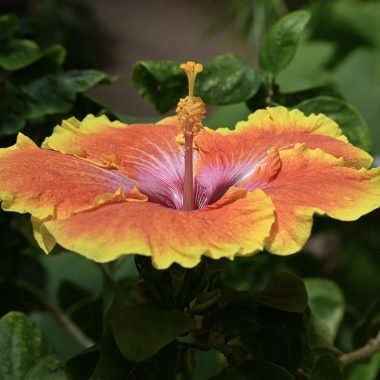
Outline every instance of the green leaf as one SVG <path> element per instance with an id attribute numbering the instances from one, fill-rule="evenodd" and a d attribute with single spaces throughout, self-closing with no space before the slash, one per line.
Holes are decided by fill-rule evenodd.
<path id="1" fill-rule="evenodd" d="M 126 359 L 120 352 L 110 329 L 107 328 L 102 338 L 100 357 L 94 372 L 87 377 L 73 377 L 69 380 L 86 380 L 90 378 L 94 380 L 102 380 L 106 379 L 119 380 L 129 379 L 142 380 L 152 380 L 156 379 L 175 380 L 176 376 L 175 372 L 178 364 L 179 354 L 179 348 L 177 342 L 173 342 L 163 348 L 154 356 L 148 360 L 137 363 Z"/>
<path id="2" fill-rule="evenodd" d="M 75 100 L 75 92 L 65 85 L 60 74 L 46 74 L 46 75 L 18 80 L 15 80 L 7 85 L 7 90 L 9 95 L 12 99 L 13 104 L 17 107 L 19 112 L 28 118 L 36 118 L 57 113 L 64 113 L 69 111 Z"/>
<path id="3" fill-rule="evenodd" d="M 305 285 L 301 278 L 289 271 L 279 271 L 272 276 L 263 291 L 255 292 L 254 299 L 271 307 L 273 307 L 284 311 L 301 313 L 307 308 L 308 298 Z"/>
<path id="4" fill-rule="evenodd" d="M 305 283 L 309 299 L 309 305 L 312 312 L 312 316 L 317 320 L 317 324 L 322 326 L 318 328 L 324 330 L 324 334 L 326 341 L 332 344 L 335 338 L 344 314 L 345 308 L 345 303 L 343 295 L 338 286 L 331 280 L 320 278 L 311 278 L 305 280 Z"/>
<path id="5" fill-rule="evenodd" d="M 181 335 L 188 332 L 192 326 L 194 322 L 190 316 L 183 311 L 174 309 L 164 309 L 147 303 L 127 307 L 116 316 L 112 323 L 113 333 L 118 347 L 125 357 L 130 360 L 137 361 L 142 361 L 152 356 L 165 346 Z"/>
<path id="6" fill-rule="evenodd" d="M 333 354 L 326 353 L 317 357 L 316 361 L 315 361 L 311 379 L 314 380 L 344 380 L 343 375 L 343 368 L 342 364 Z"/>
<path id="7" fill-rule="evenodd" d="M 41 56 L 42 59 L 46 59 L 51 61 L 60 66 L 64 63 L 67 54 L 66 49 L 61 45 L 57 44 L 51 46 L 45 50 L 43 52 Z"/>
<path id="8" fill-rule="evenodd" d="M 29 317 L 19 312 L 11 312 L 0 318 L 0 379 L 5 380 L 61 380 L 65 379 L 60 363 L 54 356 L 47 356 L 48 351 L 42 332 Z"/>
<path id="9" fill-rule="evenodd" d="M 40 50 L 38 46 L 34 41 L 19 39 L 15 40 L 11 40 L 1 44 L 0 47 L 0 66 L 7 70 L 18 70 L 29 65 L 35 61 L 40 57 Z"/>
<path id="10" fill-rule="evenodd" d="M 201 97 L 206 103 L 219 105 L 232 104 L 242 102 L 253 96 L 260 86 L 260 82 L 257 75 L 253 69 L 241 59 L 228 53 L 227 55 L 219 56 L 204 64 L 204 70 L 197 79 L 195 89 L 195 95 Z M 145 100 L 154 105 L 159 112 L 164 113 L 170 110 L 176 106 L 180 98 L 187 96 L 187 81 L 186 76 L 183 70 L 179 68 L 179 62 L 173 61 L 140 61 L 135 64 L 132 77 L 134 86 L 136 90 Z"/>
<path id="11" fill-rule="evenodd" d="M 264 72 L 268 72 L 275 75 L 285 68 L 291 61 L 294 57 L 299 39 L 310 17 L 310 13 L 305 10 L 299 10 L 288 14 L 275 23 L 264 40 L 260 50 L 260 67 Z"/>
<path id="12" fill-rule="evenodd" d="M 250 67 L 247 63 L 240 58 L 231 54 L 227 54 L 215 58 L 204 65 L 204 71 L 200 74 L 195 86 L 195 93 L 199 96 L 201 96 L 203 101 L 208 104 L 221 105 L 236 104 L 244 101 L 250 98 L 256 93 L 260 86 L 260 80 L 254 69 Z"/>
<path id="13" fill-rule="evenodd" d="M 139 61 L 134 66 L 132 76 L 133 84 L 138 94 L 144 98 L 148 102 L 154 105 L 158 112 L 165 113 L 174 107 L 178 102 L 180 98 L 185 96 L 187 87 L 186 76 L 183 70 L 179 68 L 179 62 L 171 61 Z"/>
<path id="14" fill-rule="evenodd" d="M 47 350 L 44 338 L 40 329 L 35 325 L 33 321 L 23 314 L 19 312 L 10 312 L 0 319 L 0 378 L 5 379 L 24 380 L 30 368 L 33 367 L 38 360 L 46 355 Z"/>
<path id="15" fill-rule="evenodd" d="M 105 73 L 101 71 L 97 70 L 87 69 L 89 70 L 71 70 L 64 73 L 63 78 L 66 84 L 72 91 L 77 92 L 84 92 L 97 84 L 106 82 L 110 80 L 109 76 Z"/>
<path id="16" fill-rule="evenodd" d="M 345 101 L 344 100 L 326 96 L 320 96 L 302 102 L 294 107 L 299 109 L 307 115 L 313 113 L 317 114 L 322 113 L 331 118 L 338 124 L 351 143 L 365 150 L 370 150 L 371 146 L 371 139 L 369 130 L 367 125 L 360 113 L 355 107 Z"/>
<path id="17" fill-rule="evenodd" d="M 13 36 L 16 32 L 19 26 L 19 21 L 16 15 L 12 14 L 2 14 L 4 15 L 0 15 L 0 38 L 5 38 Z"/>
<path id="18" fill-rule="evenodd" d="M 52 356 L 46 356 L 37 362 L 28 372 L 24 380 L 63 380 L 67 379 L 60 362 L 56 357 Z"/>

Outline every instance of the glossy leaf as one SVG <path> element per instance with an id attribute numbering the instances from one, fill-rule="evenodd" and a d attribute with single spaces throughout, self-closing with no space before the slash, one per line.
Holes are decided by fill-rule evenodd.
<path id="1" fill-rule="evenodd" d="M 195 93 L 200 96 L 206 104 L 222 105 L 235 104 L 246 100 L 250 98 L 256 93 L 260 86 L 260 80 L 256 72 L 248 64 L 238 57 L 232 54 L 228 54 L 217 57 L 204 65 L 204 71 L 200 74 L 195 87 Z"/>
<path id="2" fill-rule="evenodd" d="M 0 39 L 13 36 L 14 34 L 17 30 L 19 26 L 19 22 L 17 16 L 13 14 L 2 14 L 4 15 L 0 15 Z"/>
<path id="3" fill-rule="evenodd" d="M 315 98 L 304 101 L 293 107 L 299 109 L 307 115 L 313 113 L 317 114 L 322 113 L 331 118 L 338 124 L 351 143 L 365 150 L 370 150 L 371 146 L 371 139 L 368 127 L 364 119 L 356 108 L 345 101 L 344 100 L 326 96 L 320 96 Z"/>
<path id="4" fill-rule="evenodd" d="M 0 377 L 5 379 L 10 378 L 20 380 L 25 378 L 30 368 L 42 357 L 46 355 L 47 351 L 46 345 L 41 330 L 27 317 L 23 314 L 18 312 L 10 312 L 0 319 L 0 363 L 3 363 L 0 367 Z"/>
<path id="5" fill-rule="evenodd" d="M 321 278 L 313 278 L 305 280 L 305 283 L 309 299 L 309 305 L 313 315 L 317 318 L 319 326 L 319 330 L 324 330 L 325 339 L 332 344 L 334 340 L 343 317 L 345 309 L 345 303 L 343 295 L 339 287 L 332 280 Z"/>
<path id="6" fill-rule="evenodd" d="M 28 372 L 24 380 L 66 380 L 67 378 L 63 370 L 60 361 L 56 357 L 52 356 L 46 356 L 37 362 Z"/>
<path id="7" fill-rule="evenodd" d="M 64 63 L 66 56 L 67 52 L 65 48 L 61 45 L 57 44 L 51 46 L 45 50 L 43 52 L 41 55 L 41 59 L 46 59 L 53 62 L 57 65 L 60 66 Z"/>
<path id="8" fill-rule="evenodd" d="M 71 90 L 68 86 L 65 86 L 60 75 L 50 74 L 42 76 L 19 80 L 8 84 L 8 89 L 9 93 L 14 102 L 17 106 L 19 111 L 28 118 L 36 118 L 57 113 L 63 113 L 69 111 L 75 99 L 75 92 Z"/>
<path id="9" fill-rule="evenodd" d="M 134 67 L 132 77 L 134 87 L 138 94 L 144 98 L 148 102 L 154 105 L 158 112 L 165 113 L 174 107 L 178 102 L 180 98 L 186 96 L 187 86 L 186 76 L 182 69 L 179 68 L 179 62 L 171 61 L 138 61 Z"/>
<path id="10" fill-rule="evenodd" d="M 0 319 L 0 379 L 25 380 L 61 380 L 65 379 L 59 361 L 52 356 L 47 356 L 48 350 L 42 333 L 32 320 L 25 315 L 19 312 L 10 312 Z"/>
<path id="11" fill-rule="evenodd" d="M 25 67 L 29 65 L 35 61 L 40 57 L 40 50 L 38 46 L 34 41 L 21 39 L 15 40 L 10 40 L 0 45 L 0 66 L 7 70 L 18 70 Z"/>
<path id="12" fill-rule="evenodd" d="M 114 337 L 118 347 L 126 358 L 133 361 L 142 361 L 152 356 L 165 346 L 181 335 L 188 332 L 192 326 L 194 322 L 190 316 L 183 311 L 174 309 L 165 309 L 149 304 L 139 304 L 127 307 L 114 318 L 112 325 Z"/>
<path id="13" fill-rule="evenodd" d="M 111 78 L 105 73 L 101 71 L 97 70 L 87 69 L 89 70 L 72 70 L 68 71 L 63 74 L 63 81 L 72 91 L 77 92 L 84 92 L 97 84 L 102 83 L 112 83 Z"/>
<path id="14" fill-rule="evenodd" d="M 224 105 L 238 103 L 244 101 L 253 96 L 258 89 L 260 84 L 258 77 L 254 70 L 246 63 L 242 59 L 230 54 L 217 57 L 203 65 L 204 69 L 197 80 L 195 91 L 195 95 L 201 97 L 208 104 Z M 160 113 L 164 113 L 170 110 L 176 106 L 180 98 L 187 96 L 187 81 L 185 73 L 179 68 L 180 62 L 172 61 L 140 61 L 135 64 L 132 77 L 134 86 L 136 90 L 145 100 L 154 105 Z"/>
<path id="15" fill-rule="evenodd" d="M 285 68 L 291 61 L 294 57 L 299 39 L 310 17 L 310 13 L 305 10 L 299 10 L 288 14 L 282 18 L 272 26 L 261 47 L 260 52 L 260 68 L 265 72 L 275 75 Z"/>

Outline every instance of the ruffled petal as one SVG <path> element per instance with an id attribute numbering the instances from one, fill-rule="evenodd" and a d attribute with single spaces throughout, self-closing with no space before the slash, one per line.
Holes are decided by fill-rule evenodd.
<path id="1" fill-rule="evenodd" d="M 288 149 L 298 143 L 304 143 L 312 149 L 318 148 L 338 158 L 343 157 L 346 165 L 358 168 L 371 166 L 372 158 L 369 154 L 350 144 L 336 123 L 322 114 L 305 116 L 300 110 L 289 110 L 283 107 L 275 107 L 259 110 L 249 116 L 248 120 L 237 123 L 235 130 L 221 129 L 214 131 L 205 128 L 197 137 L 195 141 L 200 153 L 200 159 L 197 164 L 197 178 L 201 185 L 206 187 L 211 202 L 221 196 L 229 186 L 237 185 L 251 176 L 255 170 L 266 162 L 268 150 L 273 147 L 279 150 Z"/>
<path id="2" fill-rule="evenodd" d="M 127 125 L 116 121 L 112 122 L 105 116 L 96 117 L 89 115 L 81 122 L 74 118 L 63 121 L 60 126 L 55 127 L 53 134 L 44 141 L 43 148 L 56 150 L 66 154 L 72 154 L 99 165 L 109 168 L 113 168 L 126 174 L 131 178 L 135 180 L 140 190 L 147 194 L 151 201 L 159 202 L 169 207 L 182 208 L 183 176 L 184 160 L 177 142 L 178 129 L 173 118 L 167 118 L 157 124 L 133 124 Z"/>
<path id="3" fill-rule="evenodd" d="M 314 213 L 325 214 L 333 218 L 345 221 L 352 221 L 380 206 L 380 168 L 368 170 L 364 168 L 359 170 L 345 166 L 344 160 L 335 158 L 319 149 L 311 150 L 303 144 L 298 144 L 293 149 L 280 152 L 281 168 L 273 178 L 265 175 L 265 168 L 256 171 L 252 177 L 245 185 L 247 189 L 253 191 L 259 187 L 271 198 L 275 206 L 275 214 L 276 220 L 272 227 L 271 234 L 266 243 L 266 247 L 270 252 L 282 255 L 290 254 L 300 250 L 310 235 Z"/>
<path id="4" fill-rule="evenodd" d="M 105 262 L 113 260 L 124 254 L 135 253 L 152 257 L 152 261 L 157 268 L 164 269 L 176 262 L 185 267 L 192 267 L 199 263 L 202 254 L 217 259 L 223 257 L 232 259 L 236 255 L 246 255 L 255 253 L 263 248 L 264 240 L 268 235 L 274 219 L 272 201 L 260 190 L 248 192 L 244 189 L 232 188 L 216 204 L 190 212 L 174 210 L 149 202 L 144 203 L 134 202 L 108 204 L 93 210 L 77 214 L 65 220 L 47 221 L 43 225 L 59 244 L 68 249 L 79 253 L 98 262 Z"/>
<path id="5" fill-rule="evenodd" d="M 131 189 L 132 181 L 122 174 L 96 166 L 73 156 L 67 155 L 52 151 L 39 149 L 30 139 L 23 135 L 19 134 L 16 144 L 10 148 L 0 149 L 0 197 L 3 209 L 23 213 L 29 212 L 35 217 L 41 220 L 48 218 L 65 218 L 77 212 L 92 208 L 97 197 L 104 193 L 113 193 L 120 188 L 127 192 Z"/>

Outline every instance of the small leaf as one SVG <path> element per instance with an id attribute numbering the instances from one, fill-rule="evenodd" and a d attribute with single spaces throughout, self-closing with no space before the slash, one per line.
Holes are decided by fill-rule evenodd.
<path id="1" fill-rule="evenodd" d="M 127 307 L 114 318 L 112 325 L 115 338 L 118 347 L 126 358 L 133 361 L 142 361 L 152 356 L 165 346 L 181 335 L 189 331 L 194 322 L 190 316 L 185 312 L 181 310 L 171 309 L 164 309 L 147 303 Z"/>
<path id="2" fill-rule="evenodd" d="M 252 97 L 258 90 L 260 86 L 260 80 L 254 69 L 250 67 L 247 63 L 240 58 L 231 54 L 227 54 L 215 58 L 204 65 L 204 71 L 200 74 L 195 87 L 195 93 L 203 98 L 204 103 L 218 105 L 224 105 L 240 103 Z"/>
<path id="3" fill-rule="evenodd" d="M 264 72 L 268 72 L 275 75 L 285 68 L 291 61 L 294 57 L 299 39 L 310 17 L 310 13 L 305 10 L 299 10 L 288 14 L 274 24 L 266 37 L 260 49 L 260 67 Z"/>
<path id="4" fill-rule="evenodd" d="M 4 15 L 0 15 L 0 38 L 5 38 L 13 36 L 16 32 L 19 26 L 19 21 L 16 15 L 12 14 L 2 14 Z"/>
<path id="5" fill-rule="evenodd" d="M 342 364 L 336 357 L 329 353 L 325 353 L 317 357 L 316 362 L 315 360 L 314 367 L 312 373 L 312 380 L 344 380 L 343 375 L 343 368 Z"/>
<path id="6" fill-rule="evenodd" d="M 0 379 L 25 380 L 29 370 L 42 358 L 47 354 L 47 350 L 44 338 L 41 330 L 37 327 L 33 321 L 23 314 L 19 312 L 10 312 L 0 319 Z"/>
<path id="7" fill-rule="evenodd" d="M 72 91 L 77 92 L 84 92 L 97 84 L 101 83 L 110 82 L 111 78 L 105 73 L 101 71 L 97 70 L 87 69 L 89 70 L 71 70 L 64 73 L 63 78 L 66 84 Z"/>
<path id="8" fill-rule="evenodd" d="M 305 285 L 301 278 L 289 271 L 279 271 L 272 276 L 264 290 L 255 293 L 254 298 L 264 304 L 284 311 L 301 313 L 307 308 L 308 298 Z"/>
<path id="9" fill-rule="evenodd" d="M 11 40 L 1 44 L 0 47 L 0 66 L 7 70 L 16 70 L 20 69 L 29 65 L 35 61 L 40 57 L 40 50 L 37 44 L 34 41 L 18 39 L 16 40 Z"/>
<path id="10" fill-rule="evenodd" d="M 334 340 L 343 317 L 345 309 L 345 303 L 343 295 L 338 286 L 331 280 L 320 278 L 312 278 L 305 280 L 305 283 L 309 298 L 309 304 L 313 317 L 317 318 L 318 324 L 324 325 L 323 330 L 325 330 L 325 339 L 332 344 Z"/>
<path id="11" fill-rule="evenodd" d="M 346 101 L 327 96 L 319 96 L 305 101 L 304 101 L 293 107 L 299 109 L 307 115 L 313 113 L 317 114 L 322 113 L 331 118 L 338 124 L 351 143 L 367 151 L 371 149 L 371 139 L 369 129 L 363 118 L 357 109 Z"/>

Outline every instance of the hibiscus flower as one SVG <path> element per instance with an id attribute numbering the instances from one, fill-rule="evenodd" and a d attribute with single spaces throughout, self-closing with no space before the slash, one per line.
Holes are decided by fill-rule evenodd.
<path id="1" fill-rule="evenodd" d="M 201 65 L 190 62 L 182 65 L 189 77 L 189 97 L 180 101 L 176 117 L 169 117 L 155 124 L 126 124 L 110 120 L 105 116 L 88 116 L 81 121 L 74 118 L 63 121 L 39 148 L 26 136 L 19 134 L 15 145 L 0 150 L 0 197 L 4 210 L 31 214 L 35 238 L 45 253 L 50 252 L 56 243 L 98 262 L 108 262 L 126 254 L 150 255 L 156 268 L 163 269 L 176 262 L 185 267 L 196 266 L 204 255 L 215 259 L 251 255 L 265 249 L 274 254 L 287 255 L 299 251 L 308 239 L 315 213 L 346 221 L 354 220 L 380 206 L 380 168 L 369 169 L 373 161 L 370 155 L 350 144 L 336 123 L 323 114 L 306 116 L 298 110 L 275 107 L 257 111 L 231 129 L 211 130 L 202 126 L 205 110 L 201 99 L 193 97 L 193 88 L 196 75 L 202 69 Z"/>

